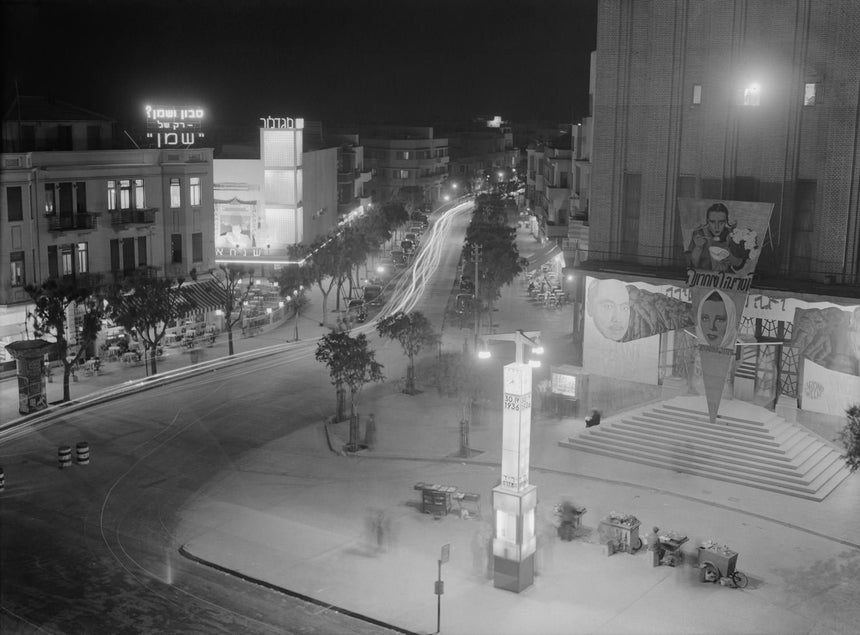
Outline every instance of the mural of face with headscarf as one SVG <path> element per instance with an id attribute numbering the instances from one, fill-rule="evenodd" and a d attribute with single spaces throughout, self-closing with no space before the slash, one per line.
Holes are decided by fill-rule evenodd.
<path id="1" fill-rule="evenodd" d="M 704 298 L 699 307 L 697 318 L 697 334 L 700 344 L 721 348 L 731 348 L 734 343 L 736 327 L 735 322 L 735 307 L 733 301 L 718 291 L 714 291 Z"/>

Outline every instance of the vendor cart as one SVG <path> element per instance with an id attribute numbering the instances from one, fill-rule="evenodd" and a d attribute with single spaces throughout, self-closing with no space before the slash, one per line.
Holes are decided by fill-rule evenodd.
<path id="1" fill-rule="evenodd" d="M 668 532 L 658 535 L 660 555 L 660 560 L 659 564 L 673 567 L 679 565 L 683 562 L 683 553 L 681 550 L 681 546 L 688 541 L 688 538 L 675 532 Z"/>
<path id="2" fill-rule="evenodd" d="M 639 534 L 640 521 L 635 516 L 613 512 L 601 521 L 598 530 L 602 542 L 606 544 L 610 555 L 621 550 L 632 554 L 641 549 L 643 544 Z"/>
<path id="3" fill-rule="evenodd" d="M 421 491 L 421 509 L 422 513 L 438 516 L 447 515 L 451 510 L 451 503 L 452 495 L 457 491 L 457 487 L 425 483 L 424 482 L 415 484 L 414 489 Z"/>
<path id="4" fill-rule="evenodd" d="M 730 584 L 741 589 L 748 585 L 748 577 L 736 568 L 738 553 L 724 546 L 713 543 L 706 543 L 698 548 L 698 563 L 700 571 L 700 578 L 702 582 L 719 582 L 724 585 Z"/>
<path id="5" fill-rule="evenodd" d="M 582 516 L 586 513 L 587 509 L 566 501 L 553 507 L 553 512 L 557 519 L 557 532 L 560 538 L 565 541 L 572 541 L 575 537 L 577 531 L 581 526 Z"/>

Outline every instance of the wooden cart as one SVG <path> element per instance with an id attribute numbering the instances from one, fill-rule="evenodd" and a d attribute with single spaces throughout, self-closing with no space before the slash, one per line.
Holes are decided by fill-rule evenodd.
<path id="1" fill-rule="evenodd" d="M 610 556 L 613 552 L 624 551 L 631 554 L 641 549 L 643 544 L 639 534 L 640 521 L 632 516 L 622 516 L 616 517 L 610 516 L 600 521 L 599 534 L 603 543 L 607 544 Z"/>

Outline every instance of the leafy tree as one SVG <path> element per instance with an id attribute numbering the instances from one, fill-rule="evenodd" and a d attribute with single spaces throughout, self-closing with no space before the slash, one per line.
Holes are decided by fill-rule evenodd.
<path id="1" fill-rule="evenodd" d="M 219 264 L 220 275 L 213 270 L 209 270 L 222 292 L 220 308 L 224 311 L 225 322 L 228 338 L 228 355 L 234 355 L 233 334 L 233 326 L 241 321 L 243 316 L 245 303 L 253 286 L 253 268 L 237 264 Z"/>
<path id="2" fill-rule="evenodd" d="M 854 404 L 846 411 L 847 415 L 847 422 L 840 434 L 840 439 L 846 450 L 846 454 L 841 457 L 845 460 L 847 465 L 852 473 L 860 469 L 860 405 Z"/>
<path id="3" fill-rule="evenodd" d="M 151 360 L 152 375 L 157 373 L 156 359 L 158 347 L 165 334 L 169 322 L 180 319 L 195 307 L 182 292 L 183 279 L 174 280 L 166 278 L 134 277 L 126 280 L 123 285 L 114 289 L 109 307 L 112 319 L 128 331 L 135 330 L 145 343 Z"/>
<path id="4" fill-rule="evenodd" d="M 415 311 L 408 313 L 401 311 L 383 318 L 377 322 L 376 329 L 380 336 L 395 339 L 400 343 L 409 360 L 405 387 L 404 392 L 413 396 L 418 392 L 415 387 L 414 357 L 425 347 L 436 344 L 439 340 L 439 335 L 433 331 L 430 321 L 421 312 Z"/>
<path id="5" fill-rule="evenodd" d="M 382 365 L 375 360 L 375 352 L 369 349 L 367 337 L 362 333 L 353 338 L 348 332 L 332 332 L 322 337 L 315 353 L 316 360 L 326 364 L 329 369 L 331 379 L 338 392 L 338 410 L 336 418 L 342 421 L 342 395 L 344 387 L 348 387 L 350 391 L 350 421 L 349 448 L 353 452 L 358 446 L 358 421 L 356 409 L 359 394 L 363 386 L 370 381 L 378 382 L 383 380 Z"/>
<path id="6" fill-rule="evenodd" d="M 440 393 L 449 397 L 456 397 L 459 401 L 461 409 L 460 427 L 461 431 L 461 440 L 460 455 L 467 458 L 471 456 L 469 437 L 469 432 L 473 414 L 473 405 L 480 395 L 481 387 L 475 367 L 474 356 L 466 350 L 462 352 L 446 352 L 441 355 L 437 367 L 437 386 Z"/>
<path id="7" fill-rule="evenodd" d="M 486 305 L 491 313 L 493 304 L 498 297 L 503 286 L 511 283 L 522 270 L 522 262 L 515 241 L 516 229 L 500 222 L 482 220 L 476 217 L 472 221 L 467 229 L 464 252 L 467 257 L 471 257 L 473 245 L 479 245 L 481 253 L 478 271 L 478 297 L 481 305 Z"/>
<path id="8" fill-rule="evenodd" d="M 81 360 L 101 329 L 101 321 L 105 314 L 104 303 L 94 296 L 88 287 L 80 286 L 73 280 L 61 281 L 51 278 L 39 285 L 26 285 L 25 290 L 36 305 L 30 315 L 36 337 L 48 336 L 54 340 L 56 352 L 64 367 L 63 384 L 63 401 L 70 401 L 70 392 L 69 379 L 73 366 Z M 66 324 L 69 310 L 83 311 L 80 330 L 74 334 L 75 326 Z M 69 359 L 70 338 L 72 334 L 76 335 L 73 353 Z"/>
<path id="9" fill-rule="evenodd" d="M 327 322 L 327 313 L 328 297 L 340 277 L 342 259 L 338 252 L 338 242 L 334 236 L 320 237 L 309 246 L 299 244 L 294 246 L 290 250 L 290 255 L 292 259 L 303 261 L 302 267 L 309 282 L 317 285 L 323 296 L 321 325 L 325 326 Z"/>

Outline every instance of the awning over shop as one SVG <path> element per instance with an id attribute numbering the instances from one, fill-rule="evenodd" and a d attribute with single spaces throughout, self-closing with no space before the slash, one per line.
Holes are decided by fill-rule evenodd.
<path id="1" fill-rule="evenodd" d="M 528 257 L 528 271 L 532 271 L 549 262 L 557 256 L 561 255 L 561 261 L 560 266 L 564 268 L 563 255 L 563 251 L 559 248 L 557 244 L 553 243 L 553 244 L 538 251 Z"/>
<path id="2" fill-rule="evenodd" d="M 198 314 L 219 309 L 223 309 L 224 305 L 225 291 L 222 285 L 216 280 L 205 280 L 207 281 L 196 282 L 183 284 L 180 290 L 182 295 L 190 303 L 189 314 Z"/>

